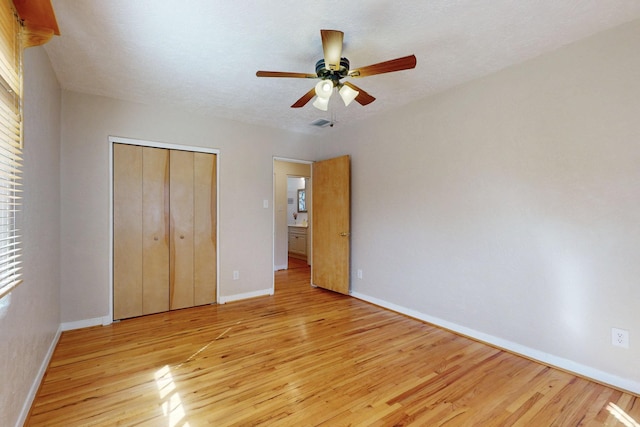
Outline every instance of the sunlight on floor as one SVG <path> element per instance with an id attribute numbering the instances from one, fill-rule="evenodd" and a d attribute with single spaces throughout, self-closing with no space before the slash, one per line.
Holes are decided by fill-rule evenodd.
<path id="1" fill-rule="evenodd" d="M 619 421 L 627 427 L 640 427 L 640 423 L 636 421 L 629 415 L 623 410 L 614 403 L 610 402 L 607 407 L 607 410 Z"/>
<path id="2" fill-rule="evenodd" d="M 165 366 L 156 372 L 155 377 L 156 382 L 162 402 L 161 406 L 165 417 L 168 417 L 168 427 L 176 427 L 186 416 L 179 393 L 177 391 L 169 366 Z M 184 427 L 190 427 L 189 423 L 185 421 L 181 426 Z"/>
<path id="3" fill-rule="evenodd" d="M 190 424 L 185 420 L 186 414 L 180 396 L 178 392 L 169 366 L 166 365 L 155 373 L 155 379 L 159 392 L 162 403 L 161 405 L 164 416 L 168 418 L 168 427 L 190 427 Z M 194 359 L 216 341 L 224 338 L 227 333 L 233 328 L 229 327 L 216 338 L 205 345 L 176 367 L 180 367 L 184 364 Z M 241 324 L 239 320 L 236 325 Z"/>

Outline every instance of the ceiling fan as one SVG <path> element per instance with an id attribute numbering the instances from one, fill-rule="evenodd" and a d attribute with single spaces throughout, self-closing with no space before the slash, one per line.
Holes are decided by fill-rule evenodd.
<path id="1" fill-rule="evenodd" d="M 352 70 L 349 69 L 350 63 L 348 59 L 342 56 L 343 40 L 344 32 L 336 30 L 321 30 L 321 35 L 324 57 L 316 62 L 316 74 L 311 74 L 291 72 L 267 71 L 257 71 L 256 77 L 275 77 L 321 79 L 313 88 L 294 103 L 291 107 L 296 108 L 304 107 L 315 95 L 314 107 L 327 112 L 330 97 L 336 87 L 344 103 L 348 105 L 354 100 L 364 106 L 374 101 L 374 97 L 350 82 L 340 82 L 344 77 L 363 77 L 415 68 L 416 64 L 416 55 L 411 55 L 370 65 Z"/>

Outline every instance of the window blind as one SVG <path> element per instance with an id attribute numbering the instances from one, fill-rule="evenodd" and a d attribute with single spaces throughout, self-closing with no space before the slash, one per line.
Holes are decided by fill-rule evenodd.
<path id="1" fill-rule="evenodd" d="M 19 210 L 21 198 L 22 138 L 22 50 L 20 44 L 21 26 L 11 0 L 0 0 L 0 165 L 0 298 L 7 294 L 21 282 L 21 248 L 19 232 L 16 227 L 16 215 Z"/>

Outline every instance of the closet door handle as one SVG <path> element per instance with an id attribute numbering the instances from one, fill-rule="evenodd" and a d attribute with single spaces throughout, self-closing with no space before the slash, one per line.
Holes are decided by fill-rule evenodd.
<path id="1" fill-rule="evenodd" d="M 158 241 L 159 240 L 157 236 L 154 236 L 154 241 Z"/>

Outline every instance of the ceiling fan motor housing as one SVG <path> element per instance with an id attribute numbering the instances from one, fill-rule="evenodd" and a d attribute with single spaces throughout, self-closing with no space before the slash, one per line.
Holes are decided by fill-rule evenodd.
<path id="1" fill-rule="evenodd" d="M 316 72 L 317 76 L 323 80 L 332 80 L 334 83 L 334 87 L 339 81 L 339 80 L 347 76 L 349 71 L 350 64 L 348 58 L 341 58 L 340 63 L 340 68 L 337 70 L 331 70 L 326 68 L 324 59 L 318 60 L 316 64 Z"/>

